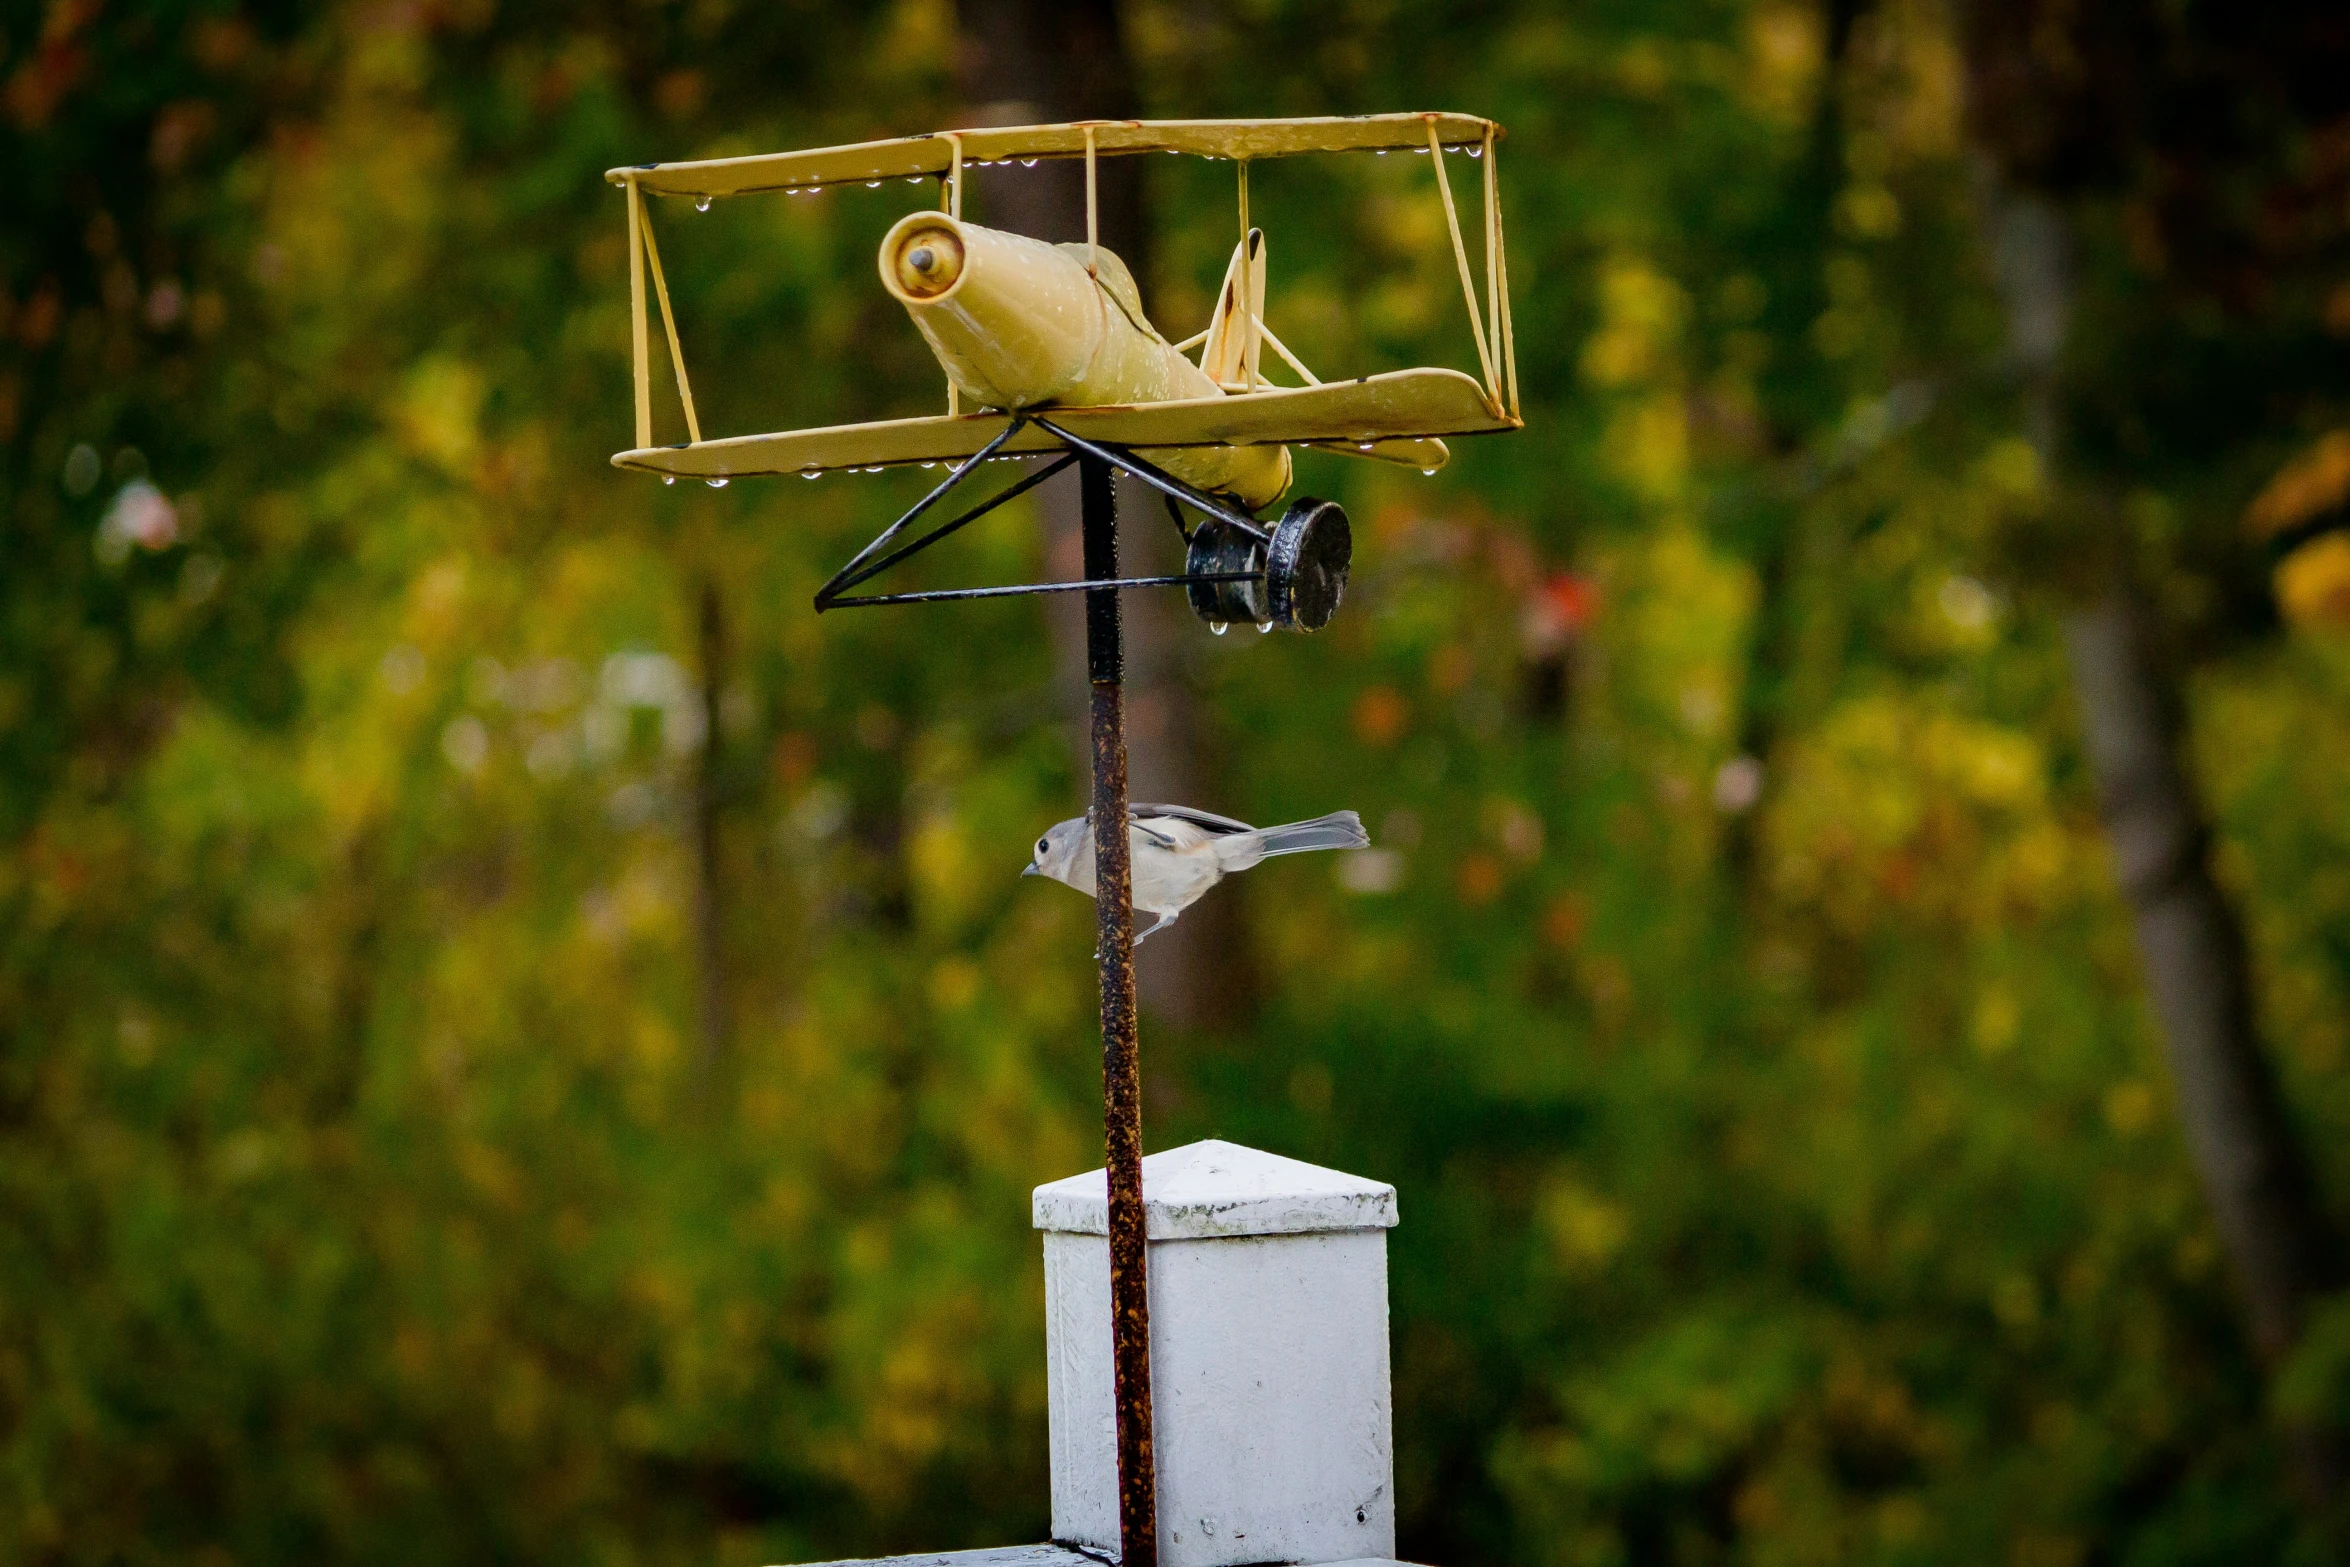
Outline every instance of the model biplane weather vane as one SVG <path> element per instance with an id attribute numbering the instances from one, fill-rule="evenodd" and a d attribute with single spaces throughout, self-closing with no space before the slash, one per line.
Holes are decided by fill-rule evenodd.
<path id="1" fill-rule="evenodd" d="M 1443 439 L 1521 427 L 1498 184 L 1498 124 L 1475 116 L 1422 112 L 1348 118 L 1082 123 L 953 131 L 842 147 L 609 170 L 628 200 L 636 445 L 611 459 L 621 467 L 718 483 L 741 477 L 952 463 L 946 478 L 842 567 L 815 596 L 816 610 L 1060 592 L 1086 592 L 1105 1113 L 1122 1562 L 1147 1567 L 1157 1560 L 1129 835 L 1123 723 L 1120 590 L 1177 585 L 1216 632 L 1235 622 L 1310 632 L 1338 610 L 1352 557 L 1348 521 L 1337 504 L 1300 496 L 1270 523 L 1259 517 L 1290 490 L 1293 445 L 1436 471 L 1450 456 Z M 904 307 L 947 375 L 944 415 L 704 439 L 645 198 L 712 199 L 929 177 L 940 180 L 940 209 L 908 213 L 886 233 L 878 257 L 881 286 Z M 1248 170 L 1255 159 L 1340 151 L 1429 154 L 1464 295 L 1480 375 L 1430 366 L 1329 382 L 1319 377 L 1266 326 L 1266 239 L 1249 219 Z M 1207 327 L 1172 343 L 1147 318 L 1127 265 L 1097 242 L 1097 160 L 1151 151 L 1235 161 L 1238 171 L 1238 240 Z M 1080 581 L 891 593 L 850 592 L 1074 464 L 1080 472 L 1085 572 Z M 1080 157 L 1085 162 L 1086 240 L 1054 245 L 962 219 L 965 168 Z M 1158 491 L 1187 547 L 1178 576 L 1119 578 L 1113 472 Z M 680 446 L 653 444 L 648 273 L 659 311 L 689 440 Z M 988 459 L 1045 456 L 1017 481 L 902 544 L 896 542 Z M 1446 165 L 1448 150 L 1482 159 L 1482 300 Z M 1302 384 L 1275 385 L 1262 362 L 1267 347 Z"/>

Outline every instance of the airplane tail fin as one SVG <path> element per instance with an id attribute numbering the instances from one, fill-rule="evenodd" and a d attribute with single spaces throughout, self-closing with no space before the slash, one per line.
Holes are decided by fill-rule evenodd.
<path id="1" fill-rule="evenodd" d="M 1258 368 L 1261 355 L 1261 335 L 1251 328 L 1251 318 L 1264 319 L 1267 269 L 1265 239 L 1262 229 L 1252 228 L 1235 249 L 1214 308 L 1200 364 L 1203 371 L 1213 380 L 1226 387 L 1252 387 L 1259 384 Z M 1240 295 L 1246 263 L 1246 309 Z"/>

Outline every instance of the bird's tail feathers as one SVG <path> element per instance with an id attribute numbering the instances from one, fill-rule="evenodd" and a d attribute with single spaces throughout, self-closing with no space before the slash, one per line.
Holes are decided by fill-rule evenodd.
<path id="1" fill-rule="evenodd" d="M 1260 829 L 1256 834 L 1260 857 L 1321 850 L 1361 848 L 1371 842 L 1358 814 L 1350 809 L 1308 820 Z"/>

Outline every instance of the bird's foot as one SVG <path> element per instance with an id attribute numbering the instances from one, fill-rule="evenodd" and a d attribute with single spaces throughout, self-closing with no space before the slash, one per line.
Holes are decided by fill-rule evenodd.
<path id="1" fill-rule="evenodd" d="M 1177 915 L 1154 915 L 1154 924 L 1133 936 L 1130 945 L 1130 950 L 1138 950 L 1145 940 L 1175 922 Z M 1101 951 L 1098 942 L 1092 958 L 1098 963 L 1101 959 Z"/>

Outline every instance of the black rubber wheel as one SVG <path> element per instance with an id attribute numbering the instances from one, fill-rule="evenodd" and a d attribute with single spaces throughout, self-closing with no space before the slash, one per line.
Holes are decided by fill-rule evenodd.
<path id="1" fill-rule="evenodd" d="M 1343 509 L 1335 503 L 1302 496 L 1290 506 L 1274 530 L 1267 562 L 1268 607 L 1274 624 L 1305 633 L 1320 630 L 1335 614 L 1343 596 L 1351 561 L 1351 530 Z"/>
<path id="2" fill-rule="evenodd" d="M 1216 518 L 1207 518 L 1193 531 L 1186 559 L 1186 574 L 1229 572 L 1264 573 L 1265 549 L 1259 541 Z M 1194 613 L 1212 625 L 1244 624 L 1254 626 L 1267 620 L 1261 574 L 1257 579 L 1187 584 L 1187 595 Z"/>

